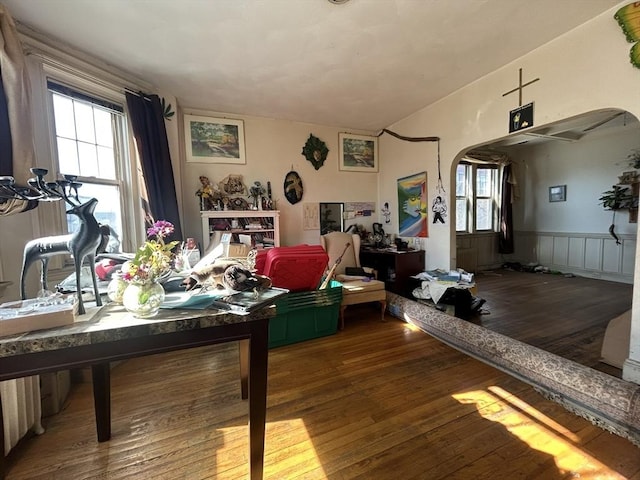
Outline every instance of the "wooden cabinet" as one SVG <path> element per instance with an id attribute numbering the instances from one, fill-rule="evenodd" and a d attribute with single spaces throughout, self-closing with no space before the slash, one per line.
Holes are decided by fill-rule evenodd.
<path id="1" fill-rule="evenodd" d="M 237 211 L 201 211 L 204 249 L 207 250 L 211 241 L 219 243 L 223 233 L 232 233 L 231 242 L 242 243 L 242 234 L 250 237 L 252 246 L 265 248 L 280 246 L 279 227 L 279 210 L 249 210 L 245 211 L 239 210 Z"/>
<path id="2" fill-rule="evenodd" d="M 412 298 L 411 291 L 415 286 L 409 277 L 425 270 L 425 251 L 419 250 L 404 251 L 400 252 L 369 249 L 362 249 L 360 252 L 360 261 L 362 266 L 371 267 L 378 271 L 378 280 L 384 281 L 386 290 L 404 296 L 408 298 Z"/>

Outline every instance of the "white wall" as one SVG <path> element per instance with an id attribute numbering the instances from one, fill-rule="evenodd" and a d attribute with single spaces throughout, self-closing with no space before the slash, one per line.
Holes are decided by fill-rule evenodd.
<path id="1" fill-rule="evenodd" d="M 612 212 L 604 210 L 597 200 L 605 190 L 610 190 L 618 181 L 618 175 L 634 169 L 628 165 L 627 156 L 635 149 L 640 148 L 640 129 L 635 125 L 609 135 L 605 129 L 599 134 L 589 135 L 575 142 L 570 143 L 555 141 L 536 146 L 516 148 L 508 154 L 515 163 L 521 197 L 514 204 L 514 229 L 524 231 L 591 233 L 607 233 L 612 221 Z M 637 226 L 628 222 L 629 215 L 627 210 L 616 212 L 616 233 L 635 235 Z M 567 185 L 566 202 L 548 202 L 548 188 L 554 185 Z"/>
<path id="2" fill-rule="evenodd" d="M 184 109 L 184 114 L 190 114 L 240 119 L 244 122 L 246 165 L 222 164 L 184 163 L 184 147 L 178 149 L 182 159 L 183 215 L 184 235 L 202 240 L 198 198 L 195 194 L 200 185 L 199 176 L 204 174 L 213 182 L 220 182 L 230 173 L 243 175 L 244 183 L 249 186 L 258 179 L 264 185 L 270 180 L 274 198 L 280 211 L 281 245 L 288 246 L 302 243 L 319 244 L 319 230 L 303 230 L 303 204 L 325 202 L 375 202 L 378 176 L 374 173 L 346 172 L 338 171 L 338 133 L 345 130 L 339 128 L 258 117 L 234 115 L 190 109 Z M 328 157 L 319 171 L 301 154 L 310 133 L 325 142 L 329 150 Z M 292 206 L 284 196 L 284 178 L 292 168 L 301 176 L 304 189 L 303 199 Z M 359 219 L 358 223 L 370 225 L 372 221 L 378 221 L 379 206 L 376 204 L 376 212 L 373 217 Z M 184 146 L 184 133 L 180 131 L 180 143 Z M 350 131 L 357 134 L 371 134 L 371 132 Z M 177 125 L 182 125 L 182 120 L 178 119 Z"/>

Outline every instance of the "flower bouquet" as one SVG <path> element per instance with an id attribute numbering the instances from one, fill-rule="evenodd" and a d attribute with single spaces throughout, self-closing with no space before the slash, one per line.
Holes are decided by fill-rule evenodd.
<path id="1" fill-rule="evenodd" d="M 156 222 L 147 231 L 148 240 L 139 248 L 133 259 L 122 265 L 122 279 L 129 283 L 123 294 L 123 305 L 136 316 L 145 318 L 156 315 L 164 298 L 164 289 L 158 281 L 170 273 L 174 258 L 173 249 L 178 242 L 174 241 L 165 243 L 165 238 L 172 234 L 175 227 L 169 222 L 161 220 Z"/>

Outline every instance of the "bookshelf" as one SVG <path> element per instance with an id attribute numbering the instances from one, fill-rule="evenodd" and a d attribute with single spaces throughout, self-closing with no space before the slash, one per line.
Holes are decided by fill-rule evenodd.
<path id="1" fill-rule="evenodd" d="M 234 210 L 232 211 L 201 211 L 204 249 L 207 250 L 211 242 L 219 243 L 223 233 L 232 233 L 232 243 L 242 243 L 245 235 L 250 238 L 251 245 L 259 248 L 280 247 L 279 228 L 279 210 Z"/>

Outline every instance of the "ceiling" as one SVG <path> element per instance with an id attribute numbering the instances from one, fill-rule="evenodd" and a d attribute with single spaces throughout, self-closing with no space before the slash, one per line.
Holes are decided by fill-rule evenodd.
<path id="1" fill-rule="evenodd" d="M 21 24 L 85 52 L 175 95 L 182 107 L 245 115 L 253 115 L 375 132 L 444 97 L 467 84 L 516 59 L 620 3 L 616 0 L 349 0 L 121 0 L 0 0 Z"/>
<path id="2" fill-rule="evenodd" d="M 551 142 L 557 142 L 574 143 L 588 137 L 592 138 L 597 135 L 606 135 L 620 132 L 626 129 L 636 131 L 640 124 L 635 116 L 623 110 L 615 109 L 603 109 L 560 121 L 552 124 L 537 128 L 532 128 L 493 142 L 480 148 L 482 150 L 494 150 L 502 152 L 506 152 L 513 148 L 519 147 L 526 144 L 528 146 Z"/>

